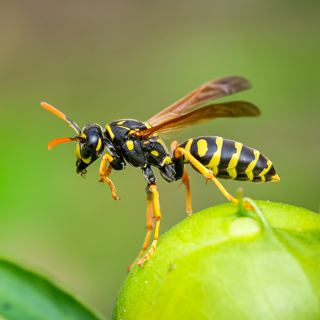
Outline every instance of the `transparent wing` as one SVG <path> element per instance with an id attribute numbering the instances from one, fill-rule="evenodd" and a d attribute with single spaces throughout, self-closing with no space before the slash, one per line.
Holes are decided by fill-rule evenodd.
<path id="1" fill-rule="evenodd" d="M 230 76 L 207 82 L 184 97 L 159 113 L 145 122 L 153 126 L 155 126 L 163 122 L 177 117 L 188 112 L 188 113 L 198 108 L 203 104 L 209 101 L 226 96 L 251 88 L 250 82 L 244 78 L 239 76 Z"/>
<path id="2" fill-rule="evenodd" d="M 229 117 L 252 116 L 256 116 L 260 114 L 260 110 L 254 105 L 248 102 L 242 101 L 234 101 L 218 104 L 212 104 L 196 110 L 186 114 L 181 115 L 172 119 L 165 121 L 155 126 L 145 130 L 138 134 L 143 138 L 147 138 L 156 133 L 162 133 L 188 127 L 202 123 L 216 118 Z"/>

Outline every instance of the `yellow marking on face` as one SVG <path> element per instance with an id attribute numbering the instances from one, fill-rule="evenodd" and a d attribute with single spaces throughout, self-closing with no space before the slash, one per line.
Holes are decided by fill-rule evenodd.
<path id="1" fill-rule="evenodd" d="M 246 174 L 248 178 L 249 181 L 252 181 L 254 177 L 253 172 L 251 171 L 247 172 L 246 173 Z"/>
<path id="2" fill-rule="evenodd" d="M 86 136 L 83 131 L 81 134 L 82 137 L 86 138 Z"/>
<path id="3" fill-rule="evenodd" d="M 236 153 L 233 154 L 231 159 L 228 165 L 227 170 L 229 172 L 228 170 L 231 169 L 235 168 L 237 166 L 240 155 L 242 148 L 243 145 L 241 143 L 237 142 L 235 142 Z M 232 177 L 231 174 L 230 176 Z"/>
<path id="4" fill-rule="evenodd" d="M 155 150 L 153 150 L 152 149 L 151 154 L 157 157 L 159 156 L 159 153 Z"/>
<path id="5" fill-rule="evenodd" d="M 80 147 L 78 143 L 76 146 L 76 155 L 77 159 L 81 159 L 81 156 Z"/>
<path id="6" fill-rule="evenodd" d="M 84 163 L 89 164 L 90 164 L 91 160 L 91 157 L 90 157 L 86 159 L 83 158 L 81 159 Z"/>
<path id="7" fill-rule="evenodd" d="M 96 152 L 97 151 L 101 148 L 102 142 L 101 138 L 99 138 L 98 144 L 96 148 Z"/>
<path id="8" fill-rule="evenodd" d="M 169 163 L 167 164 L 171 163 L 171 159 L 168 155 L 167 158 L 166 156 L 161 165 L 162 166 L 164 166 L 165 163 Z"/>
<path id="9" fill-rule="evenodd" d="M 218 167 L 219 163 L 220 163 L 221 153 L 223 142 L 223 138 L 219 137 L 217 137 L 215 142 L 217 146 L 217 149 L 215 153 L 214 153 L 212 158 L 210 162 L 206 167 L 210 168 Z"/>
<path id="10" fill-rule="evenodd" d="M 255 158 L 251 163 L 250 163 L 245 171 L 245 173 L 247 173 L 251 171 L 253 171 L 253 170 L 255 167 L 260 155 L 260 152 L 256 150 L 253 151 Z"/>
<path id="11" fill-rule="evenodd" d="M 265 175 L 270 169 L 272 165 L 272 163 L 269 159 L 267 162 L 267 168 L 263 169 L 261 173 L 260 172 L 259 177 L 261 177 Z"/>
<path id="12" fill-rule="evenodd" d="M 121 121 L 116 124 L 119 125 L 123 124 L 126 120 L 122 121 Z"/>
<path id="13" fill-rule="evenodd" d="M 127 146 L 129 150 L 130 151 L 134 149 L 134 145 L 133 141 L 129 140 L 128 142 L 127 140 Z"/>
<path id="14" fill-rule="evenodd" d="M 111 138 L 112 141 L 114 139 L 114 135 L 110 126 L 106 126 L 106 130 L 107 130 Z"/>
<path id="15" fill-rule="evenodd" d="M 204 139 L 200 139 L 199 141 L 198 139 L 197 145 L 198 151 L 198 155 L 201 157 L 205 156 L 206 152 L 207 154 L 208 148 L 208 144 L 206 140 Z"/>

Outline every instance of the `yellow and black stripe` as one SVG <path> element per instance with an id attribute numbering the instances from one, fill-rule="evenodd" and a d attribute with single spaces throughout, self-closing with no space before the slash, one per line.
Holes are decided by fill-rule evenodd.
<path id="1" fill-rule="evenodd" d="M 180 147 L 185 149 L 191 153 L 197 160 L 207 168 L 212 171 L 215 176 L 219 178 L 258 182 L 271 181 L 278 181 L 279 179 L 271 161 L 264 156 L 257 150 L 247 147 L 240 143 L 232 140 L 224 139 L 220 137 L 209 136 L 190 139 L 180 145 Z"/>
<path id="2" fill-rule="evenodd" d="M 117 145 L 121 145 L 126 141 L 126 137 L 133 134 L 138 135 L 140 131 L 146 130 L 146 129 L 150 127 L 148 124 L 143 123 L 143 122 L 132 119 L 122 119 L 112 122 L 106 126 L 106 129 L 105 134 L 108 139 Z"/>

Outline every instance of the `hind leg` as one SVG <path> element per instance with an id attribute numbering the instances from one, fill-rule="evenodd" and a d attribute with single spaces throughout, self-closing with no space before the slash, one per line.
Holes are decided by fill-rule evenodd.
<path id="1" fill-rule="evenodd" d="M 179 159 L 183 155 L 199 172 L 209 180 L 213 181 L 219 189 L 228 200 L 233 202 L 238 205 L 238 200 L 231 195 L 227 191 L 223 186 L 213 174 L 213 172 L 207 168 L 202 164 L 194 157 L 192 156 L 190 152 L 183 148 L 179 147 L 177 147 L 174 152 L 174 157 L 175 159 Z M 253 209 L 251 205 L 245 203 L 244 206 L 249 209 Z"/>
<path id="2" fill-rule="evenodd" d="M 141 250 L 138 256 L 135 260 L 128 268 L 128 273 L 131 269 L 139 259 L 144 253 L 147 249 L 149 244 L 150 239 L 154 224 L 153 221 L 153 197 L 152 193 L 149 189 L 149 187 L 147 187 L 147 204 L 148 202 L 147 209 L 147 233 Z"/>
<path id="3" fill-rule="evenodd" d="M 184 185 L 186 189 L 186 208 L 187 214 L 190 216 L 192 213 L 191 200 L 190 178 L 187 172 L 186 167 L 183 163 L 183 162 L 176 161 L 175 164 L 180 167 L 183 166 L 183 169 L 182 182 Z M 173 141 L 171 145 L 171 153 L 173 154 L 175 149 L 178 147 L 179 147 L 179 143 L 177 141 Z"/>

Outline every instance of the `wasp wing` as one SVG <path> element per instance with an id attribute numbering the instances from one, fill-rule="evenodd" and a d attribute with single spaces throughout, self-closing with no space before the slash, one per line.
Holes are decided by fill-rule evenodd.
<path id="1" fill-rule="evenodd" d="M 180 115 L 190 112 L 205 103 L 212 100 L 233 94 L 250 88 L 251 86 L 250 82 L 244 78 L 239 76 L 230 76 L 207 82 L 184 97 L 159 113 L 145 122 L 153 126 L 155 126 L 168 120 L 175 118 Z"/>
<path id="2" fill-rule="evenodd" d="M 217 104 L 212 104 L 196 110 L 186 114 L 181 115 L 172 119 L 165 121 L 155 126 L 145 130 L 139 133 L 139 136 L 146 139 L 152 135 L 157 133 L 162 133 L 187 127 L 199 124 L 216 118 L 229 117 L 252 116 L 256 116 L 260 114 L 260 110 L 254 105 L 248 102 L 242 101 L 232 101 L 234 102 L 229 102 Z"/>

